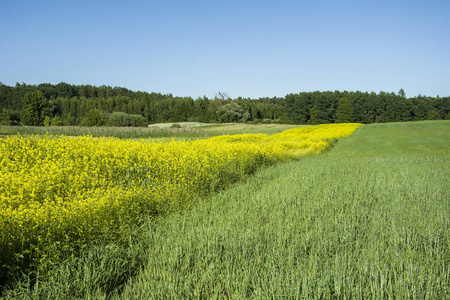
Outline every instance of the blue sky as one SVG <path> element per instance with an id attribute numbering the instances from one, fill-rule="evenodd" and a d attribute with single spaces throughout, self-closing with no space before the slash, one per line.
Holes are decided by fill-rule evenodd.
<path id="1" fill-rule="evenodd" d="M 219 91 L 227 93 L 231 97 L 271 97 L 306 91 L 348 90 L 397 92 L 402 87 L 409 98 L 419 94 L 431 96 L 450 96 L 450 0 L 401 1 L 397 0 L 353 1 L 310 0 L 306 1 L 234 1 L 176 1 L 172 0 L 148 1 L 36 1 L 0 0 L 0 82 L 12 86 L 17 82 L 30 84 L 66 82 L 72 84 L 83 84 L 119 86 L 136 90 L 197 98 L 202 96 L 213 97 Z"/>

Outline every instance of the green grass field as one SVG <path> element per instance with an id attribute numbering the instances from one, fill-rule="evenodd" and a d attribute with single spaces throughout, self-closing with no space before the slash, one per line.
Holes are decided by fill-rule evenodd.
<path id="1" fill-rule="evenodd" d="M 5 299 L 225 299 L 447 299 L 450 295 L 450 166 L 450 121 L 379 124 L 361 126 L 352 136 L 341 140 L 328 153 L 262 169 L 248 180 L 216 195 L 190 210 L 149 221 L 117 244 L 104 247 L 93 248 L 81 257 L 67 261 L 55 270 L 52 277 L 35 285 L 23 282 L 5 295 Z"/>

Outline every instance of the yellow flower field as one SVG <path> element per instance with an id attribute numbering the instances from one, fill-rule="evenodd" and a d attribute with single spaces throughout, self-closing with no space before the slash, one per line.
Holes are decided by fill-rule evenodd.
<path id="1" fill-rule="evenodd" d="M 337 139 L 350 135 L 361 124 L 331 124 L 297 128 L 273 135 L 251 134 L 216 136 L 205 140 L 160 142 L 131 141 L 108 138 L 49 136 L 14 136 L 0 140 L 0 256 L 3 264 L 18 265 L 27 257 L 44 264 L 48 255 L 64 257 L 69 253 L 79 251 L 86 245 L 99 240 L 113 240 L 130 224 L 135 224 L 143 217 L 181 209 L 192 204 L 194 200 L 238 181 L 255 171 L 258 167 L 303 156 L 322 153 Z"/>

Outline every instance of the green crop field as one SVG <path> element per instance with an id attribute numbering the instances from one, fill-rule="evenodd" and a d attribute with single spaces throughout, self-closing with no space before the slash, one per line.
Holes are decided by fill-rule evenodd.
<path id="1" fill-rule="evenodd" d="M 77 258 L 67 260 L 52 272 L 51 276 L 42 281 L 33 279 L 19 281 L 13 289 L 4 293 L 4 299 L 278 299 L 449 299 L 450 292 L 450 121 L 430 121 L 363 125 L 349 137 L 339 140 L 329 152 L 261 169 L 252 177 L 203 201 L 192 209 L 149 220 L 115 244 L 93 247 Z"/>

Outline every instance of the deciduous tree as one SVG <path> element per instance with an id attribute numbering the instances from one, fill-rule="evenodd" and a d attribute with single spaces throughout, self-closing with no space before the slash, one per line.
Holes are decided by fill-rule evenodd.
<path id="1" fill-rule="evenodd" d="M 23 111 L 22 118 L 22 122 L 24 125 L 35 126 L 44 126 L 44 121 L 46 114 L 47 104 L 47 100 L 42 92 L 37 90 L 33 92 L 29 92 L 24 95 L 23 101 L 25 106 Z"/>

